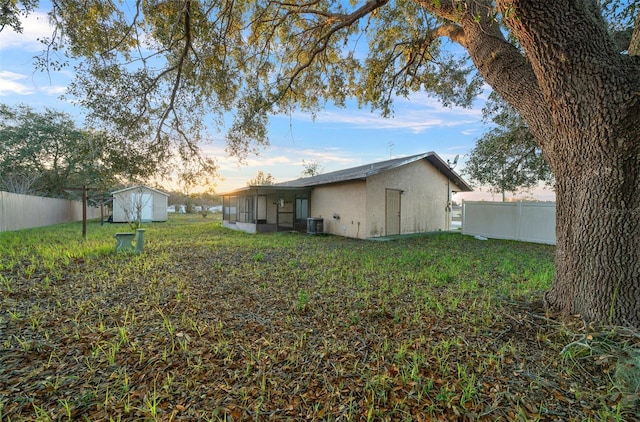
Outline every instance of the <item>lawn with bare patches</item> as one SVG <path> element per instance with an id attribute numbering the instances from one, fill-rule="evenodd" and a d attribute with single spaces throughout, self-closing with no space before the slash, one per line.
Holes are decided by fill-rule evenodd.
<path id="1" fill-rule="evenodd" d="M 79 240 L 79 225 L 75 224 L 0 234 L 0 420 L 391 420 L 624 420 L 638 412 L 638 335 L 622 328 L 584 326 L 577 317 L 561 320 L 545 313 L 541 303 L 542 293 L 552 282 L 554 246 L 492 240 L 482 241 L 451 232 L 384 242 L 287 233 L 250 235 L 222 229 L 219 223 L 191 215 L 147 226 L 144 254 L 116 254 L 113 234 L 123 226 L 90 224 L 88 239 Z"/>

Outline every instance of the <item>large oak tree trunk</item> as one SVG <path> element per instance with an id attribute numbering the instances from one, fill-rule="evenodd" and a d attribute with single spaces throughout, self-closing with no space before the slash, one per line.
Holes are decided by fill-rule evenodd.
<path id="1" fill-rule="evenodd" d="M 638 170 L 639 158 L 636 147 L 635 153 L 603 149 L 585 156 L 573 163 L 567 171 L 556 176 L 557 209 L 556 224 L 557 241 L 555 282 L 544 298 L 551 308 L 567 313 L 579 314 L 587 320 L 640 327 L 640 203 Z M 604 140 L 603 144 L 614 144 L 616 139 Z"/>
<path id="2" fill-rule="evenodd" d="M 579 314 L 589 321 L 640 327 L 640 59 L 617 52 L 598 10 L 597 1 L 497 0 L 506 21 L 525 52 L 525 56 L 502 40 L 498 30 L 487 20 L 475 25 L 470 19 L 460 22 L 466 34 L 463 44 L 486 81 L 520 111 L 549 161 L 556 179 L 557 215 L 557 244 L 555 281 L 544 297 L 549 307 L 566 314 Z M 473 10 L 473 16 L 484 16 Z"/>
<path id="3" fill-rule="evenodd" d="M 550 162 L 556 178 L 557 211 L 556 222 L 557 247 L 555 281 L 544 298 L 551 308 L 565 313 L 580 314 L 585 320 L 640 327 L 640 111 L 639 83 L 640 69 L 637 61 L 616 51 L 599 16 L 593 12 L 595 2 L 562 2 L 566 10 L 551 9 L 543 2 L 519 1 L 517 5 L 518 19 L 513 21 L 517 32 L 522 36 L 546 106 L 552 113 L 546 124 L 538 112 L 524 104 L 521 108 L 527 117 L 534 122 L 537 137 Z"/>

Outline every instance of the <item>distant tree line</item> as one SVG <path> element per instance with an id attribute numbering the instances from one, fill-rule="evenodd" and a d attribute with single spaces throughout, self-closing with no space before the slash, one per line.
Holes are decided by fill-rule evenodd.
<path id="1" fill-rule="evenodd" d="M 93 195 L 108 195 L 111 191 L 133 184 L 158 185 L 152 180 L 166 180 L 171 173 L 175 173 L 186 198 L 213 203 L 217 202 L 206 194 L 190 195 L 191 190 L 200 183 L 209 185 L 217 167 L 213 161 L 186 163 L 175 160 L 167 162 L 164 155 L 155 155 L 117 134 L 80 127 L 69 114 L 49 108 L 38 111 L 27 105 L 8 106 L 0 103 L 0 190 L 14 193 L 63 198 L 77 198 L 80 192 L 72 189 L 84 186 L 91 186 Z M 179 201 L 184 204 L 190 201 Z"/>
<path id="2" fill-rule="evenodd" d="M 125 140 L 113 134 L 78 127 L 70 115 L 48 108 L 41 113 L 26 105 L 19 105 L 13 108 L 0 103 L 0 190 L 17 193 L 66 198 L 78 194 L 68 189 L 85 185 L 108 191 L 131 180 L 142 179 L 155 171 L 156 163 Z"/>

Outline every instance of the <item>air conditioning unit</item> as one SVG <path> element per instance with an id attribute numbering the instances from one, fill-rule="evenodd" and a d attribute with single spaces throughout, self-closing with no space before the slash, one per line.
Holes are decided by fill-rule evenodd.
<path id="1" fill-rule="evenodd" d="M 311 235 L 322 234 L 323 232 L 323 219 L 321 218 L 314 218 L 310 217 L 312 218 L 307 218 L 307 234 L 313 234 Z"/>

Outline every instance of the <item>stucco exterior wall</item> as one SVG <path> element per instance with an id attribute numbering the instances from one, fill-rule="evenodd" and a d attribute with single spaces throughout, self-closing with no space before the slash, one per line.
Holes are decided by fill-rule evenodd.
<path id="1" fill-rule="evenodd" d="M 351 182 L 317 187 L 311 192 L 310 209 L 311 217 L 323 218 L 323 229 L 325 233 L 363 239 L 368 237 L 365 229 L 367 225 L 366 208 L 367 210 L 366 182 L 362 181 Z M 340 218 L 334 218 L 335 214 Z"/>
<path id="2" fill-rule="evenodd" d="M 387 234 L 385 230 L 386 218 L 386 189 L 395 189 L 403 191 L 401 198 L 400 234 L 406 234 L 442 230 L 446 229 L 446 209 L 448 197 L 447 177 L 440 172 L 425 160 L 420 160 L 404 166 L 367 178 L 367 199 L 368 197 L 366 236 L 371 237 L 383 236 Z M 456 190 L 456 186 L 451 183 L 451 189 Z"/>

